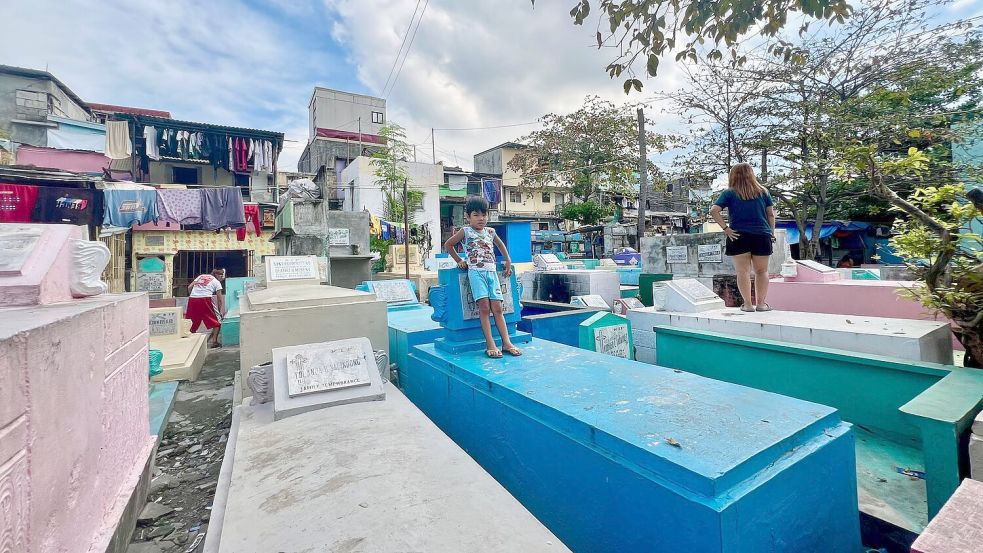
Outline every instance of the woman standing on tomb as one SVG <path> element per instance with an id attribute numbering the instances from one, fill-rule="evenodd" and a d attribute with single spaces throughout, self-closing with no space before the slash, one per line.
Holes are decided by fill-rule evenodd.
<path id="1" fill-rule="evenodd" d="M 775 216 L 772 198 L 766 189 L 757 181 L 751 166 L 745 162 L 732 167 L 729 174 L 729 187 L 721 193 L 710 210 L 710 215 L 727 236 L 725 253 L 733 258 L 736 267 L 738 288 L 743 299 L 742 311 L 768 311 L 772 309 L 766 302 L 769 281 L 768 266 L 775 239 Z M 756 305 L 751 303 L 751 274 L 752 268 L 754 273 L 754 297 Z M 725 207 L 731 224 L 725 223 L 721 213 Z"/>
<path id="2" fill-rule="evenodd" d="M 209 330 L 208 347 L 220 347 L 219 338 L 222 318 L 225 310 L 225 306 L 222 283 L 225 278 L 225 269 L 216 268 L 212 270 L 211 274 L 201 274 L 188 286 L 189 298 L 185 318 L 190 319 L 192 323 L 191 332 L 196 332 L 202 323 Z"/>

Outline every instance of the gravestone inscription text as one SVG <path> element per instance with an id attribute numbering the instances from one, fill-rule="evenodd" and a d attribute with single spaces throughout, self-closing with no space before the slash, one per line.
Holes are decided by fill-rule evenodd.
<path id="1" fill-rule="evenodd" d="M 360 344 L 347 343 L 343 344 L 318 346 L 287 354 L 286 370 L 289 396 L 293 397 L 306 394 L 328 391 L 370 384 L 369 371 L 370 367 L 365 357 L 365 352 Z"/>
<path id="2" fill-rule="evenodd" d="M 631 358 L 630 353 L 627 325 L 612 325 L 594 329 L 595 351 L 612 355 L 624 358 Z"/>
<path id="3" fill-rule="evenodd" d="M 269 279 L 274 281 L 283 280 L 308 279 L 319 279 L 319 272 L 316 258 L 312 256 L 275 256 L 266 258 L 269 268 Z"/>

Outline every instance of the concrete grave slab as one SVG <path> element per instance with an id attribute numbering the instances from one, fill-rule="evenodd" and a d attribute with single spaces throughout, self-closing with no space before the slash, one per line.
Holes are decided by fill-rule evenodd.
<path id="1" fill-rule="evenodd" d="M 562 270 L 566 268 L 565 264 L 561 262 L 555 254 L 536 254 L 533 259 L 533 262 L 536 270 L 543 271 L 549 271 Z"/>
<path id="2" fill-rule="evenodd" d="M 221 528 L 218 553 L 267 553 L 271 551 L 357 551 L 365 553 L 389 553 L 395 551 L 501 553 L 547 551 L 562 553 L 569 551 L 551 532 L 395 388 L 386 384 L 387 401 L 351 404 L 310 412 L 275 422 L 269 405 L 240 407 L 233 457 L 227 461 L 230 482 L 227 497 L 215 499 L 226 506 L 220 522 L 213 516 L 210 529 Z M 294 475 L 290 479 L 275 476 L 283 473 Z"/>
<path id="3" fill-rule="evenodd" d="M 382 381 L 375 361 L 371 343 L 368 338 L 356 338 L 315 344 L 308 344 L 273 349 L 273 399 L 274 419 L 278 420 L 304 412 L 343 404 L 386 399 Z"/>
<path id="4" fill-rule="evenodd" d="M 177 380 L 197 380 L 207 354 L 207 334 L 198 333 L 192 334 L 189 330 L 189 321 L 184 318 L 183 309 L 176 307 L 148 309 L 150 348 L 160 350 L 163 355 L 161 363 L 162 372 L 151 378 L 151 382 L 165 382 Z"/>
<path id="5" fill-rule="evenodd" d="M 602 297 L 608 306 L 621 296 L 621 286 L 618 273 L 614 271 L 582 270 L 560 270 L 545 272 L 537 271 L 523 274 L 523 282 L 522 299 L 568 303 L 573 296 L 594 294 Z"/>
<path id="6" fill-rule="evenodd" d="M 800 282 L 831 282 L 840 280 L 840 273 L 835 269 L 815 261 L 811 260 L 795 260 L 797 272 L 795 277 L 787 277 L 785 279 Z"/>
<path id="7" fill-rule="evenodd" d="M 742 336 L 775 339 L 787 342 L 805 344 L 926 362 L 952 364 L 951 331 L 947 323 L 938 322 L 783 311 L 757 312 L 744 313 L 737 308 L 724 308 L 697 313 L 661 312 L 652 307 L 630 311 L 628 315 L 634 329 L 651 331 L 654 327 L 663 325 L 700 330 L 707 330 Z M 780 331 L 777 339 L 774 333 L 776 328 Z"/>
<path id="8" fill-rule="evenodd" d="M 659 289 L 653 288 L 653 294 L 654 308 L 672 312 L 678 312 L 693 313 L 718 309 L 725 307 L 724 301 L 709 288 L 696 279 L 688 278 L 668 281 L 661 283 L 653 283 L 653 286 L 659 285 Z"/>
<path id="9" fill-rule="evenodd" d="M 395 279 L 391 280 L 367 281 L 364 283 L 368 291 L 372 292 L 376 295 L 377 299 L 384 301 L 388 304 L 415 304 L 419 303 L 417 297 L 412 281 L 404 279 Z"/>

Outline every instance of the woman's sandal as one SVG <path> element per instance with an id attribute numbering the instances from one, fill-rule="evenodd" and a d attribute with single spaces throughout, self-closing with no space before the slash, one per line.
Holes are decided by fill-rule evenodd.
<path id="1" fill-rule="evenodd" d="M 756 311 L 760 312 L 764 312 L 771 311 L 773 310 L 771 306 L 769 304 L 765 303 L 763 307 L 760 306 L 756 308 Z"/>
<path id="2" fill-rule="evenodd" d="M 501 359 L 503 356 L 502 352 L 497 349 L 486 349 L 486 354 L 489 358 L 496 359 Z"/>
<path id="3" fill-rule="evenodd" d="M 522 355 L 523 351 L 518 348 L 514 346 L 511 346 L 513 347 L 503 350 L 513 356 L 517 357 Z"/>
<path id="4" fill-rule="evenodd" d="M 747 304 L 743 304 L 740 308 L 741 311 L 746 312 L 755 312 L 755 307 L 751 305 Z"/>

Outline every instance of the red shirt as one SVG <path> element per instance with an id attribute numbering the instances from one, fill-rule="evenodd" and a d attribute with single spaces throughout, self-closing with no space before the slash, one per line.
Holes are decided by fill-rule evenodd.
<path id="1" fill-rule="evenodd" d="M 31 215 L 38 198 L 38 187 L 27 185 L 0 183 L 0 222 L 11 223 L 23 223 L 31 221 Z"/>

